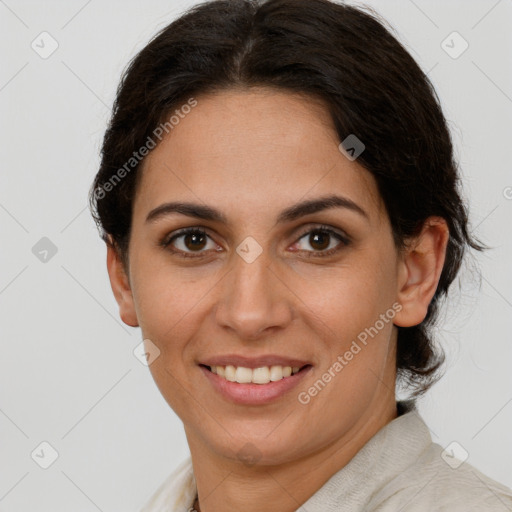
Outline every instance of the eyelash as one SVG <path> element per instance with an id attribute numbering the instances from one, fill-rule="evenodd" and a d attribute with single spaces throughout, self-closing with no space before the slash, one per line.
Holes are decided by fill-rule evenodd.
<path id="1" fill-rule="evenodd" d="M 351 240 L 347 236 L 337 232 L 325 225 L 319 225 L 312 228 L 310 228 L 299 236 L 297 242 L 306 236 L 312 233 L 317 232 L 330 235 L 339 240 L 341 243 L 335 247 L 329 250 L 320 251 L 316 250 L 310 251 L 298 250 L 296 251 L 306 253 L 306 258 L 317 257 L 327 257 L 332 255 L 351 244 Z M 170 249 L 172 242 L 181 237 L 190 234 L 203 235 L 210 238 L 207 232 L 200 228 L 195 227 L 181 229 L 170 237 L 164 238 L 160 244 L 165 249 L 170 250 L 170 252 L 184 258 L 199 258 L 203 256 L 204 252 L 190 253 L 183 251 L 174 249 Z"/>

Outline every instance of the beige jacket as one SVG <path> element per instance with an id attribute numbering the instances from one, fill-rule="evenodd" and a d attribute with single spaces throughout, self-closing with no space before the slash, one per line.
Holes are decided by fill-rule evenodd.
<path id="1" fill-rule="evenodd" d="M 398 402 L 398 417 L 384 427 L 367 442 L 348 464 L 332 476 L 320 489 L 298 508 L 296 512 L 495 512 L 512 512 L 512 491 L 481 473 L 466 462 L 461 463 L 453 454 L 464 454 L 463 448 L 456 445 L 448 445 L 446 450 L 432 441 L 429 430 L 412 402 Z M 196 493 L 196 486 L 190 456 L 164 481 L 141 512 L 191 512 Z"/>

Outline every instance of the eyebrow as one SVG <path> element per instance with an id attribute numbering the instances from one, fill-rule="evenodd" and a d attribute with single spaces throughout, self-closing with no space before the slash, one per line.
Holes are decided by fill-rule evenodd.
<path id="1" fill-rule="evenodd" d="M 279 215 L 276 224 L 294 221 L 298 218 L 325 210 L 335 208 L 344 208 L 359 214 L 369 221 L 369 217 L 365 210 L 356 203 L 350 199 L 339 195 L 331 195 L 310 200 L 303 201 L 285 209 Z M 219 222 L 226 224 L 228 223 L 225 215 L 215 208 L 195 203 L 181 202 L 169 202 L 161 205 L 150 211 L 146 218 L 146 223 L 152 223 L 164 217 L 174 214 L 179 214 L 200 219 Z"/>

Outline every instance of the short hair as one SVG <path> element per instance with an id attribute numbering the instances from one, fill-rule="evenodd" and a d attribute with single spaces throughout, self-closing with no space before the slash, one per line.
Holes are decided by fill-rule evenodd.
<path id="1" fill-rule="evenodd" d="M 175 108 L 195 96 L 235 88 L 268 87 L 321 99 L 327 106 L 340 142 L 353 133 L 366 145 L 357 162 L 374 176 L 391 224 L 395 245 L 402 250 L 408 238 L 418 234 L 428 216 L 440 216 L 446 220 L 450 234 L 440 280 L 423 322 L 408 328 L 398 326 L 396 367 L 398 380 L 410 389 L 414 397 L 421 395 L 438 379 L 438 371 L 444 360 L 443 350 L 435 343 L 432 332 L 440 301 L 457 275 L 467 248 L 482 250 L 487 248 L 469 233 L 468 211 L 462 197 L 457 163 L 454 158 L 451 137 L 435 90 L 428 77 L 374 11 L 325 0 L 215 0 L 196 5 L 163 29 L 136 55 L 124 72 L 118 88 L 111 119 L 103 140 L 101 164 L 89 194 L 90 208 L 104 241 L 115 248 L 127 269 L 133 203 L 140 175 L 140 161 L 127 168 L 126 164 Z M 123 179 L 111 183 L 124 165 Z"/>

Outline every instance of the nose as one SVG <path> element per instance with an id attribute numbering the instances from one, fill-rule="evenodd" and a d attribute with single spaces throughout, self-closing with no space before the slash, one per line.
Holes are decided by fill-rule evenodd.
<path id="1" fill-rule="evenodd" d="M 234 252 L 229 271 L 222 281 L 219 298 L 216 308 L 216 322 L 222 328 L 232 330 L 240 340 L 255 340 L 271 332 L 283 329 L 290 324 L 293 318 L 293 306 L 291 300 L 293 294 L 280 277 L 267 251 L 263 251 L 254 261 L 248 262 Z"/>

